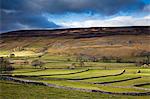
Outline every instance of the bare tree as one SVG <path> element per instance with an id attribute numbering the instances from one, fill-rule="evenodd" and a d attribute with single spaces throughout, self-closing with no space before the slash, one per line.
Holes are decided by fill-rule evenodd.
<path id="1" fill-rule="evenodd" d="M 70 67 L 69 65 L 69 69 L 75 69 L 76 65 L 76 63 L 72 63 Z"/>
<path id="2" fill-rule="evenodd" d="M 33 60 L 31 63 L 31 65 L 35 67 L 35 68 L 39 66 L 41 69 L 42 67 L 44 64 L 45 63 L 39 60 Z"/>
<path id="3" fill-rule="evenodd" d="M 145 57 L 146 57 L 145 64 L 149 65 L 150 61 L 150 52 L 144 51 L 140 53 L 140 56 Z"/>
<path id="4" fill-rule="evenodd" d="M 116 60 L 117 63 L 121 63 L 121 60 L 123 60 L 119 57 L 117 57 Z"/>
<path id="5" fill-rule="evenodd" d="M 83 61 L 80 61 L 79 65 L 82 67 L 85 65 Z"/>
<path id="6" fill-rule="evenodd" d="M 6 70 L 4 71 L 9 70 L 7 71 L 12 70 L 14 69 L 11 65 L 11 64 L 8 59 L 4 58 L 5 57 L 0 57 L 0 69 L 1 71 Z"/>

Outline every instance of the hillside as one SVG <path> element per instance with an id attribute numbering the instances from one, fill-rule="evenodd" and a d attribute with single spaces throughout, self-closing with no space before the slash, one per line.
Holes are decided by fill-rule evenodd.
<path id="1" fill-rule="evenodd" d="M 145 99 L 149 98 L 150 92 L 150 67 L 149 63 L 150 41 L 150 31 L 149 27 L 124 27 L 116 28 L 118 27 L 100 28 L 96 27 L 94 28 L 82 28 L 68 29 L 46 30 L 25 30 L 9 32 L 1 34 L 0 45 L 0 66 L 1 76 L 0 85 L 3 86 L 2 97 L 3 97 L 5 93 L 6 98 L 9 97 L 16 97 L 18 96 L 11 93 L 14 88 L 14 92 L 17 93 L 14 85 L 19 85 L 17 92 L 18 91 L 25 94 L 19 97 L 31 97 L 28 92 L 37 90 L 37 92 L 33 93 L 33 97 L 37 96 L 42 97 L 50 97 L 48 98 L 58 97 L 59 99 L 64 97 L 70 99 L 70 95 L 75 92 L 76 96 L 71 97 L 71 99 L 80 97 L 84 99 L 85 97 L 95 99 L 98 97 L 108 98 L 109 96 L 113 99 L 126 97 L 136 99 Z M 89 96 L 86 94 L 90 94 Z"/>
<path id="2" fill-rule="evenodd" d="M 48 37 L 46 36 L 51 37 L 68 37 L 81 38 L 85 38 L 100 37 L 104 36 L 121 35 L 137 35 L 146 34 L 150 34 L 150 27 L 148 26 L 136 26 L 132 27 L 100 27 L 84 28 L 76 28 L 62 29 L 46 30 L 24 30 L 9 32 L 1 34 L 1 37 Z"/>
<path id="3" fill-rule="evenodd" d="M 0 34 L 1 39 L 0 42 L 0 51 L 7 51 L 12 52 L 20 50 L 25 51 L 33 51 L 37 53 L 42 52 L 47 52 L 50 54 L 77 55 L 82 54 L 99 57 L 105 56 L 112 57 L 127 57 L 136 56 L 140 53 L 144 51 L 149 51 L 150 49 L 150 28 L 147 26 L 139 26 L 141 27 L 135 26 L 137 27 L 103 27 L 83 28 L 74 28 L 66 29 L 46 30 L 26 30 L 14 31 Z"/>

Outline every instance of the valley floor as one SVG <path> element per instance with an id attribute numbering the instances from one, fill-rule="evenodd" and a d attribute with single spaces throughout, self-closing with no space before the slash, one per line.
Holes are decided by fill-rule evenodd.
<path id="1" fill-rule="evenodd" d="M 1 90 L 0 91 L 0 98 L 3 99 L 79 99 L 77 98 L 82 99 L 149 99 L 149 96 L 129 96 L 123 95 L 125 96 L 115 95 L 111 95 L 98 93 L 84 92 L 69 90 L 60 89 L 49 87 L 41 86 L 37 86 L 29 84 L 22 84 L 14 82 L 9 81 L 5 81 L 1 80 L 0 83 Z"/>

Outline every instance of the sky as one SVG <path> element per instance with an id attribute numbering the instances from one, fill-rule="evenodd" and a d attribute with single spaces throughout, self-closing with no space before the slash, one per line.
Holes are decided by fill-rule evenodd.
<path id="1" fill-rule="evenodd" d="M 87 27 L 106 27 L 113 26 L 111 27 L 120 26 L 150 26 L 150 0 L 0 0 L 0 32 L 4 32 L 17 30 L 32 29 L 45 29 L 66 28 Z"/>

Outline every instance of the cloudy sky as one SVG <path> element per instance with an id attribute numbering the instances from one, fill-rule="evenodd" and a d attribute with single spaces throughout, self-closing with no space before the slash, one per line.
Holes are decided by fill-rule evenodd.
<path id="1" fill-rule="evenodd" d="M 92 27 L 101 26 L 105 27 L 110 26 L 141 26 L 146 25 L 150 26 L 150 0 L 0 0 L 0 32 L 4 32 L 8 31 L 24 29 L 40 29 L 47 28 L 45 29 L 54 28 L 65 28 L 84 27 Z"/>

